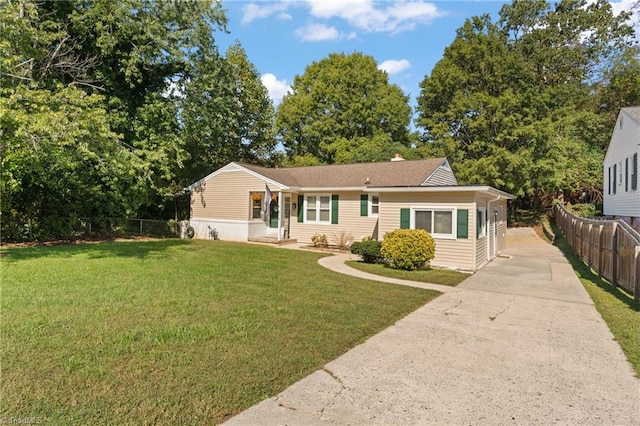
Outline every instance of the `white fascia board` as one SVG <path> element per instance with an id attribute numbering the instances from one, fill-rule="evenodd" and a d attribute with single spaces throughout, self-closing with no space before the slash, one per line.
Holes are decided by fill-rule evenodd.
<path id="1" fill-rule="evenodd" d="M 278 182 L 268 178 L 258 173 L 248 169 L 236 163 L 231 162 L 194 183 L 184 188 L 183 191 L 191 191 L 195 188 L 204 184 L 208 180 L 222 173 L 236 171 L 242 171 L 250 175 L 260 179 L 271 185 L 275 187 L 279 190 L 289 189 L 289 187 Z"/>
<path id="2" fill-rule="evenodd" d="M 408 187 L 368 187 L 364 190 L 365 192 L 386 193 L 431 193 L 454 192 L 485 192 L 490 194 L 499 195 L 507 199 L 515 199 L 516 197 L 508 193 L 489 186 L 475 186 L 472 185 L 468 186 L 430 186 Z"/>

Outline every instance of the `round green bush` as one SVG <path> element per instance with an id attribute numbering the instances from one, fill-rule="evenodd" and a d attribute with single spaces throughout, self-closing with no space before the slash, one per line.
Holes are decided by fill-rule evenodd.
<path id="1" fill-rule="evenodd" d="M 402 229 L 386 233 L 381 246 L 381 254 L 391 267 L 395 269 L 414 270 L 423 266 L 433 258 L 435 254 L 435 242 L 431 235 L 421 229 Z"/>
<path id="2" fill-rule="evenodd" d="M 361 242 L 356 242 L 352 243 L 350 249 L 352 253 L 360 255 L 365 263 L 375 263 L 379 262 L 382 258 L 381 253 L 381 242 L 372 239 L 368 239 Z"/>

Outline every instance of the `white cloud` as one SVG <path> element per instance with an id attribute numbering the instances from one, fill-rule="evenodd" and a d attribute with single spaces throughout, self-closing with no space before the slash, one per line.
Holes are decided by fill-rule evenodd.
<path id="1" fill-rule="evenodd" d="M 283 12 L 277 15 L 277 19 L 282 20 L 291 20 L 293 19 L 291 15 L 287 13 Z"/>
<path id="2" fill-rule="evenodd" d="M 410 67 L 411 65 L 409 61 L 405 59 L 399 60 L 387 60 L 378 65 L 378 69 L 386 72 L 390 75 L 396 74 Z"/>
<path id="3" fill-rule="evenodd" d="M 286 13 L 286 12 L 290 6 L 289 2 L 270 2 L 266 3 L 263 3 L 259 5 L 255 3 L 249 3 L 242 8 L 244 13 L 241 22 L 243 24 L 248 24 L 255 20 L 267 18 L 275 15 L 280 19 L 291 19 L 291 16 Z"/>
<path id="4" fill-rule="evenodd" d="M 633 14 L 628 22 L 629 24 L 633 26 L 636 33 L 634 38 L 640 42 L 640 3 L 638 3 L 638 0 L 622 0 L 617 2 L 610 1 L 612 9 L 613 14 L 616 15 L 620 14 L 621 11 L 633 12 Z"/>
<path id="5" fill-rule="evenodd" d="M 353 28 L 368 32 L 389 32 L 394 33 L 412 29 L 421 24 L 428 23 L 437 18 L 446 15 L 433 3 L 422 0 L 413 0 L 407 1 L 401 0 L 389 1 L 361 0 L 310 0 L 306 1 L 290 1 L 255 3 L 250 3 L 243 7 L 244 14 L 241 22 L 246 25 L 254 20 L 268 18 L 274 16 L 286 19 L 292 18 L 285 12 L 294 7 L 306 7 L 312 17 L 321 20 L 340 19 L 347 22 Z"/>
<path id="6" fill-rule="evenodd" d="M 414 1 L 375 2 L 371 0 L 309 0 L 310 14 L 323 19 L 339 18 L 344 20 L 354 27 L 369 32 L 398 32 L 414 28 L 419 24 L 426 23 L 444 15 L 434 4 L 420 0 Z"/>
<path id="7" fill-rule="evenodd" d="M 614 14 L 617 15 L 622 11 L 631 11 L 634 6 L 634 4 L 638 1 L 636 0 L 621 0 L 619 1 L 611 1 L 610 3 Z M 636 6 L 636 7 L 640 7 L 640 6 Z M 638 10 L 636 10 L 637 14 Z"/>
<path id="8" fill-rule="evenodd" d="M 323 24 L 311 24 L 304 27 L 299 28 L 295 30 L 295 34 L 303 41 L 310 41 L 314 42 L 317 41 L 336 40 L 344 36 L 333 26 L 330 27 Z"/>
<path id="9" fill-rule="evenodd" d="M 274 74 L 270 73 L 266 73 L 261 76 L 261 81 L 263 85 L 267 88 L 269 96 L 275 105 L 278 105 L 282 100 L 285 95 L 290 92 L 291 88 L 286 80 L 278 80 Z"/>

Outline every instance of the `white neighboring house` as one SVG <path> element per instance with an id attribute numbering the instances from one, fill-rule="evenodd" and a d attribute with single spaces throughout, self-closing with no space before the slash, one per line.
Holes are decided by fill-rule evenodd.
<path id="1" fill-rule="evenodd" d="M 623 108 L 621 109 L 608 147 L 603 166 L 603 181 L 604 203 L 603 212 L 605 216 L 615 219 L 622 219 L 636 229 L 640 231 L 640 193 L 638 171 L 640 151 L 640 106 Z"/>

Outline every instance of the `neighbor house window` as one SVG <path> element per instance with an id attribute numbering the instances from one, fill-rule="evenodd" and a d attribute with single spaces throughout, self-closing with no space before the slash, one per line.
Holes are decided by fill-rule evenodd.
<path id="1" fill-rule="evenodd" d="M 455 209 L 451 208 L 440 208 L 436 209 L 422 208 L 415 208 L 413 209 L 411 229 L 423 229 L 430 233 L 435 238 L 455 238 L 454 219 L 454 215 Z"/>
<path id="2" fill-rule="evenodd" d="M 628 191 L 629 189 L 629 184 L 628 186 L 629 180 L 629 159 L 627 158 L 625 158 L 625 191 Z"/>
<path id="3" fill-rule="evenodd" d="M 484 238 L 486 235 L 486 208 L 484 207 L 479 207 L 477 211 L 477 238 Z"/>
<path id="4" fill-rule="evenodd" d="M 331 223 L 331 195 L 307 195 L 305 198 L 305 222 Z"/>
<path id="5" fill-rule="evenodd" d="M 379 196 L 377 195 L 370 195 L 369 198 L 369 207 L 370 211 L 369 212 L 369 216 L 378 216 L 379 212 Z"/>
<path id="6" fill-rule="evenodd" d="M 621 185 L 623 180 L 623 165 L 622 161 L 620 161 L 618 167 L 619 176 L 619 180 L 618 185 Z"/>
<path id="7" fill-rule="evenodd" d="M 632 166 L 631 185 L 631 189 L 633 190 L 637 190 L 638 184 L 638 154 L 634 152 L 632 159 Z"/>

